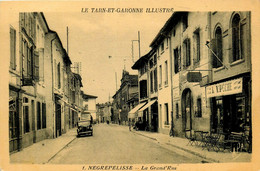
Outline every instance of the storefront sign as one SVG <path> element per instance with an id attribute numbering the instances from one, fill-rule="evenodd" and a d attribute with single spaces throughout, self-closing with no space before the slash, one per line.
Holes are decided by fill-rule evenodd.
<path id="1" fill-rule="evenodd" d="M 216 85 L 211 85 L 206 87 L 207 98 L 209 98 L 219 96 L 229 95 L 233 94 L 242 93 L 242 78 L 237 79 L 233 80 L 232 80 L 221 83 L 215 84 Z"/>

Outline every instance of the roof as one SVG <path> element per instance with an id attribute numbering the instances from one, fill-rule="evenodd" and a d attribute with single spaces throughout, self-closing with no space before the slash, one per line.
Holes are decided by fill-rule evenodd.
<path id="1" fill-rule="evenodd" d="M 62 48 L 62 52 L 63 51 L 65 55 L 63 57 L 64 61 L 70 63 L 68 64 L 72 64 L 72 63 L 68 55 L 66 50 L 64 48 L 59 36 L 57 32 L 52 30 L 49 30 L 49 33 L 51 33 L 55 34 Z"/>
<path id="2" fill-rule="evenodd" d="M 98 97 L 96 96 L 85 94 L 82 95 L 83 99 L 87 100 L 88 99 L 96 99 Z"/>
<path id="3" fill-rule="evenodd" d="M 148 61 L 151 55 L 154 51 L 154 49 L 151 50 L 145 55 L 139 58 L 131 68 L 134 69 L 139 69 L 144 63 Z"/>
<path id="4" fill-rule="evenodd" d="M 187 12 L 183 12 L 185 11 L 181 12 L 174 12 L 170 18 L 169 18 L 161 29 L 153 40 L 150 45 L 150 47 L 153 47 L 160 44 L 161 42 L 167 35 L 172 29 L 175 24 L 176 24 L 178 20 L 180 20 L 182 15 L 187 14 Z"/>
<path id="5" fill-rule="evenodd" d="M 76 73 L 73 73 L 73 74 L 77 80 L 78 79 L 80 82 L 80 87 L 83 87 L 82 80 L 81 82 L 82 79 L 80 75 Z"/>

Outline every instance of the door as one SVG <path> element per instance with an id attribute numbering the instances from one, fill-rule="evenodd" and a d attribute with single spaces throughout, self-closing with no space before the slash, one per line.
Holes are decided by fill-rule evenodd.
<path id="1" fill-rule="evenodd" d="M 17 104 L 16 99 L 11 100 L 13 101 L 9 101 L 9 152 L 17 151 L 19 147 L 19 120 Z"/>
<path id="2" fill-rule="evenodd" d="M 35 107 L 34 100 L 31 101 L 31 105 L 32 119 L 32 125 L 33 139 L 33 143 L 36 143 L 36 135 L 35 122 L 35 118 L 36 120 L 35 115 Z"/>
<path id="3" fill-rule="evenodd" d="M 61 105 L 56 103 L 56 137 L 57 137 L 61 135 Z"/>
<path id="4" fill-rule="evenodd" d="M 188 89 L 183 92 L 182 100 L 183 106 L 182 104 L 183 109 L 182 110 L 184 118 L 183 119 L 183 131 L 185 131 L 185 129 L 192 129 L 192 98 L 190 89 Z"/>

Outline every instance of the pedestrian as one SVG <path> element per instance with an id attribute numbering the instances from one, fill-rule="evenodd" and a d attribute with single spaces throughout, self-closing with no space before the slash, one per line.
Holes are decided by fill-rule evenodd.
<path id="1" fill-rule="evenodd" d="M 131 118 L 129 118 L 129 131 L 131 131 Z"/>

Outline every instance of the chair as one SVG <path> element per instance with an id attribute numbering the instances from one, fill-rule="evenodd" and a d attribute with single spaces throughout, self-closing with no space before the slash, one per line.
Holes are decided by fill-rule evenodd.
<path id="1" fill-rule="evenodd" d="M 217 150 L 217 152 L 221 150 L 219 149 L 223 149 L 223 151 L 222 151 L 223 153 L 226 148 L 228 143 L 230 143 L 226 141 L 226 134 L 223 133 L 219 133 L 219 140 L 217 141 L 215 146 Z"/>
<path id="2" fill-rule="evenodd" d="M 226 140 L 226 143 L 229 143 L 230 147 L 230 151 L 233 151 L 233 147 L 234 148 L 238 151 L 239 148 L 241 152 L 242 150 L 243 140 L 244 138 L 243 133 L 231 132 L 231 133 L 228 140 Z"/>
<path id="3" fill-rule="evenodd" d="M 185 136 L 189 141 L 187 145 L 190 145 L 188 144 L 192 145 L 193 143 L 196 144 L 196 136 L 194 132 L 194 130 L 186 129 L 185 132 Z"/>

